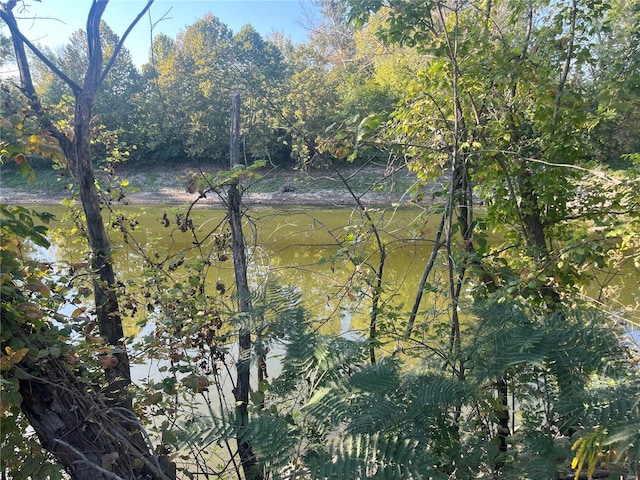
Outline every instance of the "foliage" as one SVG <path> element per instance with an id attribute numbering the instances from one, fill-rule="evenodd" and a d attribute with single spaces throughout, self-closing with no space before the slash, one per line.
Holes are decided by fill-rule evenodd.
<path id="1" fill-rule="evenodd" d="M 182 460 L 186 476 L 196 467 L 211 476 L 239 473 L 237 438 L 249 439 L 265 478 L 554 478 L 593 473 L 604 465 L 622 475 L 638 473 L 639 394 L 637 354 L 626 344 L 612 313 L 618 314 L 611 283 L 620 268 L 639 268 L 640 236 L 637 140 L 637 2 L 439 2 L 389 1 L 321 2 L 328 19 L 306 45 L 264 40 L 248 25 L 235 34 L 215 16 L 205 16 L 173 39 L 161 34 L 154 38 L 150 63 L 143 68 L 143 87 L 126 58 L 111 90 L 122 84 L 130 103 L 110 112 L 115 127 L 125 113 L 136 120 L 130 129 L 151 159 L 226 162 L 229 95 L 236 87 L 242 90 L 245 165 L 190 179 L 189 190 L 200 195 L 224 195 L 224 187 L 257 178 L 257 169 L 290 153 L 303 168 L 321 159 L 356 161 L 382 154 L 416 173 L 413 201 L 442 215 L 412 312 L 376 303 L 386 293 L 382 271 L 387 244 L 379 239 L 370 209 L 360 206 L 360 222 L 334 237 L 341 247 L 335 259 L 353 261 L 355 272 L 343 291 L 372 301 L 370 339 L 322 335 L 316 322 L 301 306 L 296 289 L 279 287 L 256 260 L 250 311 L 238 312 L 234 304 L 243 299 L 217 276 L 233 257 L 228 220 L 210 228 L 196 224 L 191 211 L 167 212 L 162 220 L 168 231 L 190 235 L 190 246 L 184 251 L 149 249 L 135 242 L 135 220 L 112 208 L 121 191 L 102 185 L 104 205 L 113 215 L 112 224 L 146 264 L 144 274 L 118 291 L 126 309 L 141 316 L 140 357 L 158 362 L 159 375 L 146 380 L 138 393 L 136 412 L 153 425 L 162 451 Z M 248 359 L 233 357 L 238 333 L 252 337 L 251 359 L 259 380 L 250 395 L 249 424 L 238 421 L 232 369 Z M 15 416 L 17 400 L 11 378 L 24 361 L 25 345 L 3 343 L 3 376 Z M 19 267 L 8 285 L 15 301 L 2 305 L 10 314 L 27 294 L 39 300 L 47 290 L 20 277 L 28 268 Z M 40 238 L 26 211 L 3 208 L 8 235 Z M 108 157 L 122 157 L 121 138 L 96 128 Z M 30 119 L 17 107 L 2 125 L 10 133 L 29 128 Z M 2 156 L 17 159 L 35 147 L 10 141 Z M 278 354 L 283 372 L 269 379 L 265 359 L 268 353 Z M 72 42 L 60 61 L 80 62 L 83 45 Z M 429 200 L 425 185 L 436 180 L 446 185 Z M 356 34 L 345 21 L 348 13 L 364 27 Z M 420 307 L 423 293 L 433 294 L 435 305 Z M 23 260 L 14 252 L 6 256 L 9 266 Z M 486 206 L 481 219 L 476 214 L 478 199 Z M 605 165 L 623 165 L 623 171 L 611 172 Z M 416 236 L 426 237 L 427 227 L 418 226 Z M 24 460 L 20 448 L 10 462 Z M 46 355 L 63 354 L 46 346 Z"/>
<path id="2" fill-rule="evenodd" d="M 4 66 L 11 57 L 12 56 L 11 47 L 11 39 L 0 32 L 0 66 Z"/>
<path id="3" fill-rule="evenodd" d="M 640 19 L 640 5 L 636 0 L 610 1 L 610 8 L 606 17 L 595 34 L 597 40 L 593 46 L 593 61 L 585 68 L 584 77 L 592 77 L 589 95 L 598 95 L 598 108 L 602 113 L 602 119 L 594 129 L 594 137 L 597 147 L 597 157 L 613 167 L 626 167 L 630 164 L 625 161 L 624 155 L 640 151 L 640 146 L 633 132 L 638 130 L 639 114 L 639 101 L 637 93 L 640 80 L 640 66 L 638 62 L 638 45 L 640 38 L 638 26 Z"/>
<path id="4" fill-rule="evenodd" d="M 58 165 L 65 165 L 65 159 L 56 139 L 40 128 L 35 117 L 29 109 L 24 99 L 15 88 L 8 84 L 2 83 L 0 87 L 1 114 L 0 127 L 0 164 L 10 166 L 10 160 L 14 161 L 21 176 L 31 182 L 35 181 L 35 173 L 30 165 L 35 158 L 45 158 L 53 161 Z"/>
<path id="5" fill-rule="evenodd" d="M 93 276 L 88 263 L 80 262 L 58 265 L 50 263 L 42 250 L 50 247 L 48 226 L 54 216 L 46 212 L 31 211 L 23 207 L 0 204 L 0 262 L 2 303 L 0 332 L 1 336 L 0 381 L 2 392 L 0 404 L 2 474 L 17 479 L 48 479 L 63 478 L 64 466 L 52 455 L 59 452 L 57 441 L 62 423 L 71 425 L 72 430 L 78 430 L 79 412 L 85 409 L 92 412 L 91 417 L 102 435 L 112 442 L 105 451 L 101 450 L 105 444 L 98 444 L 98 432 L 86 425 L 83 430 L 90 439 L 93 450 L 81 453 L 86 462 L 88 456 L 102 458 L 101 466 L 108 464 L 107 455 L 117 455 L 119 459 L 117 472 L 140 471 L 147 453 L 132 441 L 122 436 L 130 428 L 112 417 L 117 414 L 108 409 L 96 392 L 96 387 L 103 388 L 108 384 L 103 369 L 111 364 L 120 349 L 105 345 L 95 331 L 96 323 L 91 317 L 90 296 Z M 52 421 L 56 430 L 55 437 L 41 437 L 41 427 Z M 35 396 L 42 401 L 37 412 L 38 428 L 34 428 L 32 406 L 34 399 L 28 396 Z M 64 418 L 51 419 L 51 411 L 44 409 L 51 397 L 55 399 L 53 414 Z M 58 391 L 42 390 L 43 385 L 57 385 Z M 122 450 L 115 449 L 114 445 L 120 445 Z"/>
<path id="6" fill-rule="evenodd" d="M 141 116 L 152 122 L 145 130 L 142 123 L 137 126 L 146 139 L 144 143 L 160 153 L 168 147 L 174 160 L 183 153 L 195 161 L 225 165 L 228 159 L 226 154 L 229 150 L 228 131 L 229 108 L 233 91 L 241 89 L 243 101 L 241 142 L 245 164 L 283 155 L 278 131 L 279 121 L 273 99 L 280 95 L 285 71 L 280 52 L 272 43 L 263 39 L 249 24 L 235 34 L 215 16 L 208 15 L 189 26 L 174 40 L 162 34 L 154 38 L 150 63 L 143 67 L 148 84 L 142 102 Z"/>
<path id="7" fill-rule="evenodd" d="M 62 355 L 63 351 L 58 340 L 60 333 L 57 329 L 50 329 L 50 318 L 54 318 L 64 293 L 51 281 L 49 264 L 28 259 L 29 243 L 48 248 L 49 243 L 46 237 L 47 225 L 51 218 L 50 214 L 0 204 L 0 260 L 2 304 L 1 309 L 1 337 L 0 378 L 2 393 L 0 402 L 1 446 L 2 471 L 14 478 L 62 478 L 60 468 L 42 448 L 33 433 L 28 433 L 27 421 L 20 411 L 22 399 L 19 389 L 19 382 L 29 370 L 22 369 L 28 355 L 44 358 L 49 355 Z"/>
<path id="8" fill-rule="evenodd" d="M 501 478 L 551 478 L 572 471 L 571 434 L 606 424 L 623 426 L 637 421 L 637 410 L 629 409 L 629 404 L 637 401 L 638 387 L 619 335 L 595 313 L 531 318 L 515 305 L 485 305 L 477 308 L 478 322 L 468 334 L 473 340 L 464 350 L 468 375 L 462 383 L 429 362 L 409 368 L 398 359 L 388 358 L 375 364 L 365 364 L 368 343 L 317 334 L 294 291 L 271 285 L 265 291 L 258 324 L 251 324 L 272 349 L 283 348 L 282 373 L 274 380 L 262 382 L 252 396 L 251 420 L 247 430 L 267 478 L 388 478 L 471 478 L 494 473 L 498 463 Z M 230 412 L 190 419 L 180 437 L 189 444 L 207 445 L 226 441 L 237 434 Z M 503 378 L 513 387 L 513 400 L 519 404 L 520 425 L 509 436 L 510 449 L 506 454 L 497 447 L 498 419 L 503 410 L 491 389 L 497 378 Z M 622 434 L 598 440 L 612 453 L 610 468 L 633 469 L 634 447 L 620 451 L 633 442 Z M 576 433 L 576 447 L 585 443 L 589 437 Z M 626 419 L 612 412 L 616 410 L 630 412 Z M 591 462 L 589 468 L 600 468 Z"/>
<path id="9" fill-rule="evenodd" d="M 628 168 L 624 181 L 590 162 L 594 159 L 608 161 L 599 152 L 594 129 L 620 121 L 628 128 L 633 128 L 632 116 L 614 114 L 608 98 L 587 93 L 614 87 L 603 79 L 615 70 L 619 87 L 634 97 L 626 82 L 633 84 L 638 70 L 615 66 L 603 78 L 584 73 L 598 63 L 597 33 L 623 45 L 633 41 L 634 30 L 618 28 L 614 36 L 608 26 L 621 11 L 634 12 L 623 1 L 612 12 L 607 4 L 587 2 L 564 4 L 545 2 L 525 5 L 518 2 L 463 3 L 454 5 L 444 2 L 350 2 L 350 15 L 367 28 L 373 28 L 384 42 L 411 48 L 424 59 L 414 78 L 406 83 L 404 97 L 386 124 L 380 115 L 363 120 L 356 131 L 354 152 L 363 140 L 387 146 L 390 152 L 406 162 L 424 184 L 444 177 L 448 185 L 443 193 L 441 240 L 437 239 L 423 280 L 438 260 L 449 268 L 448 280 L 441 288 L 448 294 L 450 321 L 449 369 L 463 382 L 471 375 L 464 352 L 470 331 L 460 324 L 464 288 L 477 300 L 493 299 L 510 305 L 514 301 L 535 317 L 552 317 L 578 305 L 584 287 L 595 279 L 598 268 L 615 271 L 637 259 L 637 246 L 623 247 L 625 235 L 611 216 L 615 211 L 637 237 L 637 170 Z M 499 375 L 492 387 L 505 412 L 510 410 L 506 393 L 524 385 L 520 379 L 509 385 Z M 556 378 L 559 390 L 552 395 L 562 404 L 569 379 Z M 479 221 L 475 214 L 476 195 L 486 206 L 486 212 Z M 499 431 L 495 437 L 502 451 L 512 451 Z M 509 428 L 508 416 L 498 415 L 500 429 Z M 425 195 L 417 188 L 415 197 L 419 202 Z M 414 324 L 410 320 L 406 335 L 410 336 Z M 507 465 L 496 459 L 495 469 Z M 500 238 L 490 237 L 494 231 L 500 231 Z M 416 315 L 420 296 L 411 315 Z M 601 290 L 597 303 L 605 297 Z"/>
<path id="10" fill-rule="evenodd" d="M 445 225 L 450 248 L 455 234 L 462 246 L 452 255 L 465 266 L 456 272 L 461 283 L 470 272 L 476 295 L 499 295 L 546 307 L 564 296 L 575 299 L 576 291 L 593 280 L 593 267 L 619 269 L 621 260 L 635 258 L 638 250 L 628 250 L 597 226 L 617 224 L 611 215 L 615 211 L 627 225 L 635 225 L 633 212 L 638 198 L 627 188 L 637 182 L 637 170 L 629 168 L 621 181 L 602 167 L 588 163 L 598 154 L 593 130 L 614 118 L 605 98 L 597 106 L 586 92 L 607 87 L 603 81 L 590 81 L 582 73 L 597 61 L 595 32 L 615 19 L 607 5 L 575 2 L 572 6 L 548 3 L 541 17 L 538 5 L 526 7 L 517 2 L 492 3 L 485 6 L 464 4 L 452 9 L 438 1 L 418 5 L 388 2 L 388 9 L 377 3 L 353 2 L 350 14 L 361 22 L 371 21 L 371 9 L 377 12 L 371 27 L 385 42 L 411 48 L 422 55 L 422 63 L 414 78 L 407 82 L 404 97 L 386 124 L 380 115 L 365 118 L 357 128 L 354 153 L 361 143 L 374 141 L 405 161 L 425 185 L 444 177 L 449 184 L 443 193 Z M 615 74 L 633 83 L 636 72 L 618 66 Z M 486 214 L 478 221 L 473 205 L 478 197 L 486 207 Z M 492 232 L 500 230 L 503 242 L 487 242 Z M 420 186 L 414 190 L 417 201 L 426 199 Z M 635 34 L 628 32 L 618 40 L 625 44 Z M 633 121 L 626 121 L 626 128 L 633 128 Z M 603 36 L 611 31 L 604 27 Z"/>

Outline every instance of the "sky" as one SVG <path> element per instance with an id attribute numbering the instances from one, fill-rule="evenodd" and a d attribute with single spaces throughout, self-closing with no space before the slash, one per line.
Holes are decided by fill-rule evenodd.
<path id="1" fill-rule="evenodd" d="M 311 0 L 155 0 L 148 14 L 137 25 L 125 42 L 125 47 L 131 52 L 134 63 L 139 66 L 148 61 L 148 54 L 151 38 L 151 25 L 164 17 L 153 29 L 153 35 L 164 33 L 173 38 L 182 30 L 209 12 L 217 17 L 235 33 L 239 31 L 243 25 L 249 23 L 264 37 L 275 31 L 289 37 L 296 43 L 304 42 L 308 32 L 304 25 L 309 25 L 309 18 L 317 18 L 317 12 L 314 8 Z M 85 29 L 87 16 L 92 0 L 25 0 L 30 9 L 22 14 L 17 6 L 15 10 L 16 17 L 20 17 L 19 24 L 26 37 L 35 43 L 52 47 L 65 44 L 72 33 L 80 28 Z M 146 4 L 146 0 L 110 0 L 104 14 L 103 18 L 115 33 L 121 36 L 131 22 Z"/>

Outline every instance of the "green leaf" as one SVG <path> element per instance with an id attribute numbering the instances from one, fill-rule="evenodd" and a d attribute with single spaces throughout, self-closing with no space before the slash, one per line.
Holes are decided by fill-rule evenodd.
<path id="1" fill-rule="evenodd" d="M 258 390 L 250 393 L 250 399 L 252 403 L 256 406 L 261 406 L 265 399 L 265 393 L 262 391 Z"/>

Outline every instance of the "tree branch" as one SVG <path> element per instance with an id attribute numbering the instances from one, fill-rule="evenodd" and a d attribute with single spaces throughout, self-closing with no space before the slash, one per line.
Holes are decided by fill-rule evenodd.
<path id="1" fill-rule="evenodd" d="M 443 245 L 441 241 L 442 234 L 445 226 L 445 215 L 443 215 L 434 241 L 434 245 L 429 259 L 421 277 L 412 309 L 407 324 L 404 336 L 407 340 L 411 335 L 415 321 L 421 302 L 427 280 L 434 266 L 438 251 Z"/>
<path id="2" fill-rule="evenodd" d="M 147 0 L 147 4 L 145 6 L 132 22 L 126 30 L 120 39 L 107 63 L 104 68 L 101 74 L 99 79 L 99 83 L 102 83 L 115 62 L 119 53 L 121 50 L 125 41 L 129 34 L 142 17 L 144 16 L 151 6 L 155 0 Z"/>
<path id="3" fill-rule="evenodd" d="M 23 87 L 25 82 L 32 83 L 30 72 L 27 65 L 26 69 L 27 77 L 23 76 L 27 64 L 24 44 L 51 70 L 70 87 L 76 95 L 80 90 L 80 86 L 65 74 L 53 63 L 34 45 L 25 37 L 19 29 L 13 11 L 18 0 L 11 0 L 4 5 L 0 5 L 0 16 L 5 22 L 9 28 L 13 41 L 16 54 L 16 59 L 21 76 Z"/>
<path id="4" fill-rule="evenodd" d="M 558 87 L 555 103 L 552 124 L 557 125 L 559 115 L 561 100 L 571 65 L 575 41 L 575 35 L 577 12 L 578 7 L 577 0 L 573 0 L 570 17 L 570 24 L 569 37 L 567 51 L 567 55 Z"/>
<path id="5" fill-rule="evenodd" d="M 54 442 L 59 444 L 69 449 L 75 453 L 80 459 L 75 462 L 86 464 L 92 468 L 96 470 L 106 477 L 115 480 L 124 480 L 123 478 L 105 469 L 90 461 L 84 454 L 74 447 L 68 443 L 64 441 L 59 439 L 55 439 Z"/>
<path id="6" fill-rule="evenodd" d="M 93 0 L 93 2 L 87 18 L 87 25 L 88 63 L 83 86 L 84 93 L 93 98 L 96 94 L 100 84 L 102 63 L 103 62 L 100 29 L 101 19 L 109 0 Z"/>

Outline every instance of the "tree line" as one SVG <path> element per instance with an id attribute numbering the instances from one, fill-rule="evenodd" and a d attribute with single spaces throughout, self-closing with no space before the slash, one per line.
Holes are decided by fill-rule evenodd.
<path id="1" fill-rule="evenodd" d="M 284 165 L 304 164 L 322 155 L 318 144 L 326 127 L 339 120 L 346 111 L 352 113 L 354 104 L 339 105 L 340 96 L 359 97 L 358 92 L 341 92 L 340 81 L 350 75 L 346 70 L 352 53 L 335 50 L 327 42 L 336 32 L 319 30 L 310 36 L 309 43 L 295 44 L 289 39 L 277 34 L 266 40 L 249 24 L 236 33 L 212 14 L 208 14 L 180 32 L 175 39 L 161 33 L 154 36 L 147 63 L 138 68 L 134 65 L 129 52 L 123 48 L 98 93 L 95 106 L 96 123 L 116 137 L 119 145 L 127 150 L 130 163 L 172 162 L 186 164 L 198 162 L 226 165 L 228 158 L 229 100 L 236 89 L 240 89 L 243 97 L 241 143 L 243 161 L 247 164 L 262 160 Z M 61 120 L 69 113 L 71 92 L 67 83 L 34 57 L 34 82 L 38 93 L 54 117 Z M 74 81 L 80 79 L 86 68 L 88 56 L 84 30 L 72 34 L 68 44 L 54 51 L 45 47 L 42 52 Z M 102 48 L 108 53 L 119 41 L 119 37 L 104 23 L 100 31 Z M 366 111 L 382 102 L 390 109 L 394 98 L 374 98 L 359 106 L 359 110 Z M 339 8 L 327 1 L 326 10 Z"/>
<path id="2" fill-rule="evenodd" d="M 291 165 L 327 161 L 346 150 L 327 151 L 327 127 L 374 114 L 386 119 L 399 110 L 398 105 L 410 100 L 416 79 L 430 62 L 427 54 L 409 38 L 395 43 L 376 34 L 382 27 L 384 13 L 372 17 L 361 29 L 348 22 L 348 8 L 336 1 L 318 2 L 324 20 L 316 21 L 306 43 L 296 44 L 276 33 L 266 40 L 249 24 L 236 33 L 210 13 L 171 38 L 163 33 L 155 34 L 147 62 L 138 69 L 124 46 L 97 94 L 94 123 L 111 134 L 101 155 L 106 156 L 114 142 L 126 151 L 130 163 L 158 162 L 227 164 L 229 101 L 234 90 L 240 87 L 243 99 L 241 143 L 245 163 L 265 160 L 275 164 Z M 637 151 L 635 92 L 634 29 L 622 12 L 634 10 L 632 5 L 615 6 L 607 9 L 606 19 L 593 18 L 579 26 L 571 54 L 578 62 L 570 62 L 566 74 L 580 83 L 579 91 L 565 93 L 591 98 L 590 104 L 581 106 L 589 132 L 582 158 L 591 161 L 625 165 L 622 155 Z M 62 121 L 69 112 L 71 91 L 66 83 L 34 57 L 34 84 L 53 117 Z M 43 52 L 74 81 L 81 77 L 88 61 L 84 30 L 74 32 L 68 44 L 54 51 L 44 47 Z M 556 69 L 568 38 L 560 25 L 549 26 L 548 39 L 553 35 L 558 45 L 540 51 L 541 43 L 530 46 L 537 58 L 554 61 Z M 100 31 L 102 46 L 108 53 L 120 40 L 106 24 Z M 502 52 L 504 65 L 505 70 L 514 66 L 518 51 Z M 430 139 L 432 147 L 442 140 L 437 134 Z M 548 90 L 539 94 L 550 95 L 556 85 L 548 85 Z M 530 68 L 544 67 L 532 58 Z M 357 153 L 367 159 L 366 148 Z M 539 76 L 551 78 L 549 70 Z M 442 129 L 431 126 L 438 134 Z"/>

